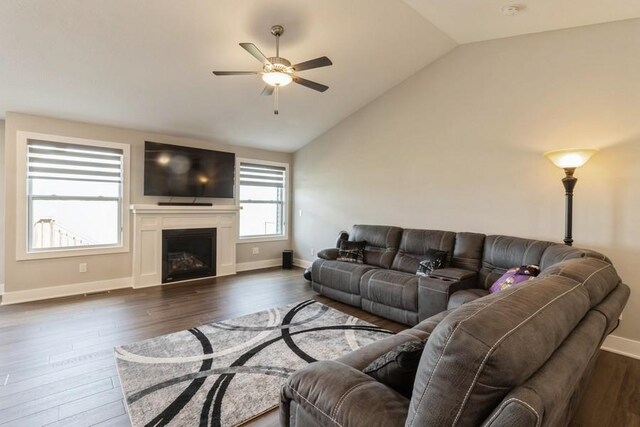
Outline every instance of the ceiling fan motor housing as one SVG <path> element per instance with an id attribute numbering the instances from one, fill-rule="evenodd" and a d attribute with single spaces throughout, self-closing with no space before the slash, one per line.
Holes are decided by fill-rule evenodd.
<path id="1" fill-rule="evenodd" d="M 265 72 L 270 72 L 272 71 L 289 73 L 292 71 L 291 62 L 284 58 L 278 57 L 270 57 L 266 59 L 268 59 L 269 63 L 265 64 L 264 69 Z"/>

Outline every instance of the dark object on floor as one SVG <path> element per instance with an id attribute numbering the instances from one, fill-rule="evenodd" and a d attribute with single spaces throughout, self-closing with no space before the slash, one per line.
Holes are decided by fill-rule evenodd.
<path id="1" fill-rule="evenodd" d="M 311 274 L 312 269 L 313 268 L 309 267 L 307 268 L 306 268 L 303 274 L 303 276 L 306 280 L 311 281 L 312 281 L 312 272 Z"/>
<path id="2" fill-rule="evenodd" d="M 292 269 L 293 267 L 293 251 L 291 250 L 284 250 L 282 254 L 282 268 L 285 269 Z"/>

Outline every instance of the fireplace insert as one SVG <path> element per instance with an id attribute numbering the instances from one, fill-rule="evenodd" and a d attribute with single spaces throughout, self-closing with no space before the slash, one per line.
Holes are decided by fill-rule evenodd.
<path id="1" fill-rule="evenodd" d="M 197 229 L 163 230 L 162 235 L 163 240 L 162 249 L 162 283 L 166 283 L 191 279 L 216 276 L 216 228 L 199 228 Z"/>

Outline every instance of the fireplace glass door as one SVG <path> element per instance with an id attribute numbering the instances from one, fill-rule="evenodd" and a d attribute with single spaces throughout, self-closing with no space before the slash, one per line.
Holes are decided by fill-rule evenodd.
<path id="1" fill-rule="evenodd" d="M 162 230 L 163 242 L 162 282 L 166 283 L 191 279 L 216 276 L 216 229 L 211 227 L 206 229 Z"/>

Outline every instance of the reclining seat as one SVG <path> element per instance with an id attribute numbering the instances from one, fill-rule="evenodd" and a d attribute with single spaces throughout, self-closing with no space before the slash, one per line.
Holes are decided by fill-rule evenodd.
<path id="1" fill-rule="evenodd" d="M 463 290 L 454 293 L 449 300 L 448 309 L 455 308 L 465 303 L 487 295 L 492 284 L 511 268 L 531 264 L 540 266 L 543 255 L 546 249 L 554 244 L 550 242 L 499 235 L 491 235 L 486 237 L 482 257 L 482 264 L 479 272 L 475 289 Z"/>
<path id="2" fill-rule="evenodd" d="M 539 266 L 541 273 L 557 263 L 570 259 L 585 258 L 595 258 L 611 263 L 604 255 L 591 250 L 577 248 L 550 242 L 498 235 L 486 236 L 482 259 L 482 266 L 479 273 L 478 282 L 475 288 L 455 292 L 450 299 L 446 309 L 456 308 L 465 303 L 490 294 L 488 288 L 510 268 L 531 264 Z"/>
<path id="3" fill-rule="evenodd" d="M 340 261 L 333 259 L 317 259 L 312 266 L 312 288 L 317 292 L 338 301 L 355 306 L 361 307 L 360 282 L 363 275 L 369 271 L 376 269 L 386 269 L 390 268 L 399 246 L 402 233 L 402 229 L 398 227 L 370 225 L 354 225 L 349 236 L 349 241 L 366 241 L 366 246 L 364 252 L 364 264 L 359 264 Z"/>
<path id="4" fill-rule="evenodd" d="M 448 252 L 448 262 L 452 258 L 456 234 L 453 232 L 433 230 L 403 229 L 399 248 L 393 260 L 390 270 L 377 269 L 368 271 L 362 275 L 360 285 L 361 303 L 364 310 L 401 323 L 413 326 L 419 322 L 418 309 L 418 283 L 420 276 L 416 275 L 419 263 L 423 260 L 427 251 L 433 249 Z"/>

